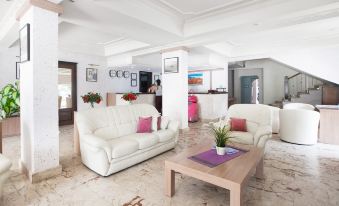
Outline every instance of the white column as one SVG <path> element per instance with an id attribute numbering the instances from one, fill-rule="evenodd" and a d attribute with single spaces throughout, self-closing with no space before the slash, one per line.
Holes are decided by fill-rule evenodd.
<path id="1" fill-rule="evenodd" d="M 167 116 L 171 119 L 178 120 L 180 123 L 180 128 L 184 129 L 188 128 L 188 76 L 187 78 L 188 72 L 188 52 L 185 50 L 177 50 L 175 51 L 171 51 L 162 53 L 162 96 L 163 100 L 162 101 L 163 115 Z M 174 57 L 178 57 L 179 61 L 179 73 L 164 73 L 164 60 L 167 58 L 171 58 Z"/>
<path id="2" fill-rule="evenodd" d="M 23 172 L 25 172 L 32 182 L 36 182 L 61 173 L 61 167 L 59 164 L 59 142 L 58 119 L 58 108 L 57 104 L 58 90 L 57 86 L 58 72 L 57 64 L 58 62 L 57 56 L 58 44 L 58 13 L 40 8 L 32 5 L 20 18 L 20 28 L 30 23 L 30 61 L 21 64 L 20 91 L 21 89 L 21 165 Z"/>

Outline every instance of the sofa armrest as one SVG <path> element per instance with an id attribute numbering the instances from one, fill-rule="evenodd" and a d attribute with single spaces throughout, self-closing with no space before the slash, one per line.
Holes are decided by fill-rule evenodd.
<path id="1" fill-rule="evenodd" d="M 173 120 L 171 120 L 168 125 L 168 129 L 173 130 L 171 131 L 177 132 L 179 129 L 179 121 Z"/>
<path id="2" fill-rule="evenodd" d="M 258 128 L 254 136 L 254 145 L 257 145 L 259 142 L 261 138 L 266 136 L 271 137 L 272 133 L 272 126 L 268 125 L 264 125 L 266 126 L 262 126 L 258 127 Z"/>
<path id="3" fill-rule="evenodd" d="M 111 153 L 112 155 L 111 147 L 106 141 L 94 135 L 90 134 L 87 134 L 80 137 L 80 141 L 84 141 L 82 142 L 84 143 L 99 150 L 100 149 L 102 149 L 107 153 L 108 159 L 111 159 Z"/>
<path id="4" fill-rule="evenodd" d="M 173 120 L 172 120 L 169 122 L 168 129 L 174 131 L 175 133 L 175 140 L 176 144 L 178 142 L 179 134 L 179 121 Z"/>

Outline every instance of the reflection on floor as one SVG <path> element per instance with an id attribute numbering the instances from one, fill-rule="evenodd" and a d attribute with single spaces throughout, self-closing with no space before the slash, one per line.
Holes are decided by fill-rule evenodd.
<path id="1" fill-rule="evenodd" d="M 179 144 L 175 149 L 108 177 L 101 177 L 81 164 L 80 158 L 72 154 L 72 138 L 73 126 L 61 127 L 60 142 L 61 163 L 63 167 L 62 175 L 37 184 L 30 184 L 23 175 L 19 173 L 17 164 L 20 156 L 20 141 L 19 137 L 4 138 L 4 154 L 13 160 L 12 174 L 4 189 L 1 205 L 11 206 L 16 205 L 20 206 L 27 205 L 95 205 L 100 206 L 111 205 L 118 206 L 122 205 L 127 206 L 137 205 L 150 206 L 176 205 L 180 206 L 189 205 L 229 205 L 229 191 L 186 176 L 176 175 L 176 195 L 172 198 L 163 196 L 164 179 L 163 174 L 164 160 L 174 155 L 183 149 L 194 145 L 204 138 L 211 138 L 210 131 L 199 123 L 190 124 L 190 130 L 181 134 Z M 245 205 L 256 205 L 260 206 L 271 205 L 283 206 L 288 205 L 339 205 L 339 146 L 319 144 L 315 146 L 307 146 L 295 145 L 282 142 L 277 139 L 268 141 L 265 158 L 265 180 L 251 178 L 245 193 Z"/>

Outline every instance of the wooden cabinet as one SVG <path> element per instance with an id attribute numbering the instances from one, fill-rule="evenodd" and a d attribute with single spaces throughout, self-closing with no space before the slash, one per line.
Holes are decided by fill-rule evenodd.
<path id="1" fill-rule="evenodd" d="M 339 122 L 339 109 L 333 108 L 318 108 L 320 112 L 320 127 L 319 138 L 319 142 L 329 144 L 334 144 L 339 145 L 339 126 L 338 128 Z"/>
<path id="2" fill-rule="evenodd" d="M 325 105 L 334 105 L 339 104 L 339 87 L 331 86 L 323 86 L 322 93 L 323 91 L 322 100 L 322 104 Z"/>

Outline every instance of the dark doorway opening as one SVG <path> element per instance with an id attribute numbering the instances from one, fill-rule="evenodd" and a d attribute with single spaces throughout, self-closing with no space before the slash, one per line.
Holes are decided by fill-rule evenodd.
<path id="1" fill-rule="evenodd" d="M 58 97 L 59 119 L 59 125 L 69 125 L 74 123 L 74 111 L 77 111 L 77 63 L 59 61 L 58 64 Z"/>
<path id="2" fill-rule="evenodd" d="M 139 92 L 143 93 L 147 93 L 148 88 L 152 85 L 152 72 L 150 72 L 140 71 L 139 74 Z"/>

